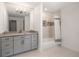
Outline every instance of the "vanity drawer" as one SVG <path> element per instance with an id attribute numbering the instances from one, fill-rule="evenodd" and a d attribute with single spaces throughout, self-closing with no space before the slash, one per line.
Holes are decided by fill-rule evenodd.
<path id="1" fill-rule="evenodd" d="M 6 39 L 6 37 L 2 39 L 2 49 L 7 48 L 9 48 L 13 47 L 13 38 L 11 37 L 7 37 Z"/>
<path id="2" fill-rule="evenodd" d="M 25 39 L 31 39 L 32 36 L 30 35 L 25 35 Z"/>
<path id="3" fill-rule="evenodd" d="M 37 35 L 32 35 L 32 41 L 37 41 Z"/>
<path id="4" fill-rule="evenodd" d="M 13 42 L 4 43 L 3 41 L 2 45 L 2 49 L 7 48 L 12 48 L 13 46 Z"/>
<path id="5" fill-rule="evenodd" d="M 4 57 L 8 56 L 13 55 L 13 48 L 9 48 L 11 49 L 2 49 L 2 56 Z"/>
<path id="6" fill-rule="evenodd" d="M 3 42 L 7 43 L 13 41 L 13 37 L 3 37 L 2 39 L 2 43 Z"/>

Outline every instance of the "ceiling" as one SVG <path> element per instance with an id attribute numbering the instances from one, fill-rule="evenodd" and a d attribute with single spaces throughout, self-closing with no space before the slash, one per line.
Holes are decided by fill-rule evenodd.
<path id="1" fill-rule="evenodd" d="M 30 11 L 34 9 L 34 8 L 41 3 L 38 2 L 6 2 L 5 5 L 9 15 L 26 15 L 24 14 L 28 15 Z M 24 13 L 23 14 L 19 14 L 20 12 L 18 11 L 23 11 Z"/>
<path id="2" fill-rule="evenodd" d="M 5 5 L 10 16 L 11 15 L 14 14 L 12 15 L 24 15 L 27 14 L 25 15 L 29 15 L 29 12 L 34 9 L 34 8 L 40 4 L 40 2 L 6 2 Z M 55 12 L 59 10 L 62 10 L 60 9 L 66 6 L 77 2 L 43 2 L 43 11 L 50 12 L 51 13 Z M 23 10 L 21 11 L 25 11 L 23 12 L 26 14 L 19 14 L 19 12 L 17 12 L 17 10 L 19 11 Z M 48 10 L 45 10 L 46 9 Z M 26 12 L 27 13 L 25 13 L 25 12 Z"/>
<path id="3" fill-rule="evenodd" d="M 43 5 L 43 10 L 49 12 L 57 12 L 55 11 L 59 10 L 64 7 L 71 4 L 75 3 L 77 2 L 44 2 Z M 46 7 L 47 10 L 45 10 Z"/>

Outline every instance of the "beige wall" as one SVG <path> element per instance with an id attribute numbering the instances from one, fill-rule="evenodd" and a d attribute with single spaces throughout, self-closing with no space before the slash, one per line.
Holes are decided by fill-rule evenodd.
<path id="1" fill-rule="evenodd" d="M 31 11 L 30 14 L 30 29 L 33 30 L 38 31 L 38 49 L 42 49 L 42 32 L 41 27 L 42 23 L 41 22 L 41 17 L 42 7 L 43 6 L 39 5 L 38 6 L 34 8 L 35 9 Z"/>
<path id="2" fill-rule="evenodd" d="M 6 9 L 5 4 L 0 2 L 0 33 L 2 33 L 8 31 L 8 15 Z"/>
<path id="3" fill-rule="evenodd" d="M 28 31 L 30 28 L 30 15 L 26 15 L 28 16 L 25 16 L 25 31 Z"/>
<path id="4" fill-rule="evenodd" d="M 63 46 L 73 50 L 76 51 L 78 51 L 79 53 L 79 3 L 74 3 L 76 4 L 69 5 L 65 7 L 61 10 L 61 23 L 62 27 L 61 25 L 62 33 L 62 44 Z"/>

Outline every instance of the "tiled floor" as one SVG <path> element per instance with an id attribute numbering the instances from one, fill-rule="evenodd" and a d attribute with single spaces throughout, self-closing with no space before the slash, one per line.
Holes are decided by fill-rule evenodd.
<path id="1" fill-rule="evenodd" d="M 13 57 L 79 57 L 79 52 L 75 52 L 66 48 L 62 47 L 56 47 L 46 50 L 43 51 L 35 50 L 28 52 L 24 52 L 26 53 L 19 54 Z"/>

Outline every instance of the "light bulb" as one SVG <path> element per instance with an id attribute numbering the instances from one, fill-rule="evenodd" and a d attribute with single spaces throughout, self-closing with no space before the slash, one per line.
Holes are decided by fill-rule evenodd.
<path id="1" fill-rule="evenodd" d="M 15 10 L 18 11 L 18 8 Z"/>

